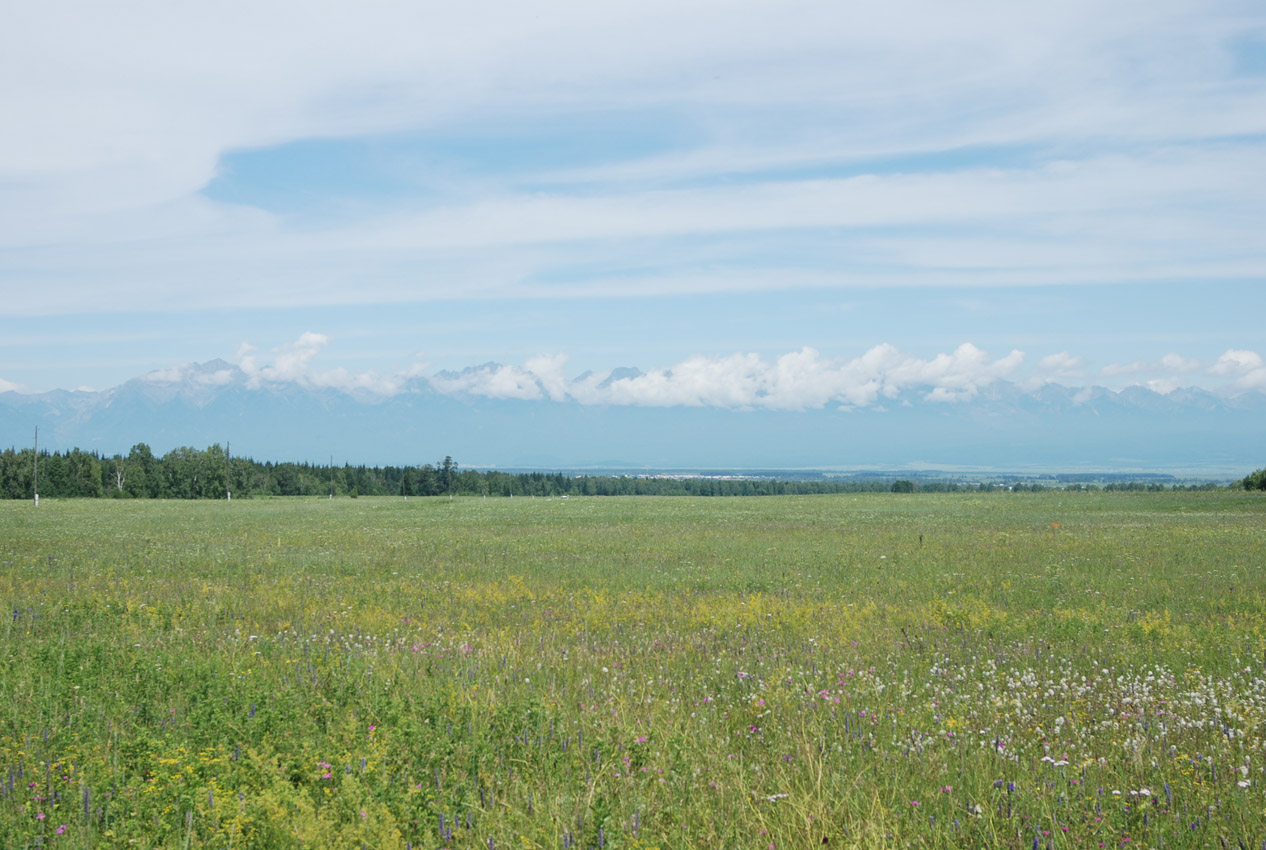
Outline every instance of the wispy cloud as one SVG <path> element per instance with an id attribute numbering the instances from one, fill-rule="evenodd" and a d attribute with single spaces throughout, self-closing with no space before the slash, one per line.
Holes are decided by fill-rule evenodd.
<path id="1" fill-rule="evenodd" d="M 1037 366 L 1038 370 L 1045 378 L 1062 380 L 1079 379 L 1083 376 L 1086 365 L 1085 358 L 1073 355 L 1065 351 L 1042 357 Z"/>
<path id="2" fill-rule="evenodd" d="M 203 217 L 204 202 L 186 202 L 206 223 L 183 237 L 161 238 L 183 205 L 126 224 L 126 215 L 102 226 L 129 243 L 148 233 L 144 254 L 82 240 L 74 250 L 76 266 L 93 265 L 101 271 L 68 276 L 66 246 L 27 249 L 21 266 L 61 281 L 56 286 L 15 290 L 10 310 L 44 313 L 70 301 L 82 309 L 273 306 L 311 304 L 415 302 L 449 298 L 618 296 L 640 294 L 767 290 L 799 287 L 961 285 L 1004 286 L 1186 279 L 1205 281 L 1266 276 L 1266 252 L 1252 223 L 1266 217 L 1266 200 L 1253 188 L 1266 182 L 1266 154 L 1259 145 L 1237 144 L 1214 151 L 1177 149 L 1132 157 L 1111 156 L 1006 169 L 991 168 L 802 179 L 760 179 L 727 186 L 553 193 L 502 191 L 425 210 L 378 212 L 316 228 L 289 228 L 253 213 L 228 210 Z M 630 276 L 631 246 L 655 263 Z M 139 296 L 121 302 L 119 286 Z M 1177 208 L 1200 208 L 1200 215 L 1174 213 Z M 170 279 L 187 282 L 172 290 Z"/>
<path id="3" fill-rule="evenodd" d="M 1139 360 L 1109 363 L 1100 369 L 1100 375 L 1112 381 L 1124 381 L 1130 384 L 1145 386 L 1157 392 L 1166 393 L 1193 382 L 1195 374 L 1205 369 L 1207 375 L 1225 376 L 1227 371 L 1216 366 L 1210 367 L 1199 360 L 1171 352 L 1155 361 Z M 1230 352 L 1218 362 L 1226 359 Z M 1253 352 L 1242 352 L 1249 355 Z"/>
<path id="4" fill-rule="evenodd" d="M 1159 393 L 1169 393 L 1184 386 L 1196 385 L 1227 391 L 1266 389 L 1266 371 L 1257 352 L 1232 348 L 1212 363 L 1171 352 L 1157 360 L 1138 360 L 1113 362 L 1099 370 L 1100 376 L 1113 382 L 1143 386 Z"/>
<path id="5" fill-rule="evenodd" d="M 1048 8 L 903 2 L 860 10 L 823 0 L 682 4 L 544 2 L 520 9 L 368 3 L 314 14 L 290 0 L 248 4 L 253 27 L 242 27 L 229 9 L 77 4 L 74 29 L 38 3 L 9 22 L 0 53 L 0 77 L 24 83 L 0 88 L 8 131 L 0 139 L 0 243 L 18 254 L 0 258 L 0 279 L 37 275 L 46 285 L 15 290 L 9 309 L 25 313 L 88 310 L 426 301 L 432 298 L 626 293 L 628 242 L 666 260 L 641 276 L 644 291 L 716 291 L 799 285 L 1094 282 L 1238 278 L 1266 274 L 1266 256 L 1253 224 L 1262 219 L 1266 155 L 1251 138 L 1266 131 L 1266 88 L 1233 69 L 1237 38 L 1266 24 L 1266 15 L 1231 2 L 1061 3 Z M 396 184 L 443 190 L 313 200 L 316 217 L 272 210 L 266 199 L 219 203 L 201 194 L 232 154 L 320 138 L 351 139 L 407 134 L 420 140 L 502 126 L 605 121 L 665 125 L 665 141 L 643 152 L 596 144 L 584 153 L 597 165 L 540 168 L 511 156 L 428 161 L 424 153 L 394 176 Z M 812 235 L 817 263 L 798 259 L 790 232 Z M 317 171 L 307 191 L 330 191 Z"/>

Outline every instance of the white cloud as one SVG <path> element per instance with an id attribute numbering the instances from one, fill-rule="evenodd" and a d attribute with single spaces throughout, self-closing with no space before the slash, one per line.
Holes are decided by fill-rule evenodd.
<path id="1" fill-rule="evenodd" d="M 532 358 L 525 363 L 525 370 L 533 376 L 544 392 L 551 400 L 558 401 L 564 400 L 567 396 L 567 382 L 563 372 L 567 359 L 566 355 L 556 354 Z"/>
<path id="2" fill-rule="evenodd" d="M 1039 373 L 1044 379 L 1063 380 L 1080 378 L 1084 373 L 1087 361 L 1082 357 L 1073 355 L 1066 351 L 1046 356 L 1039 360 L 1037 367 Z"/>
<path id="3" fill-rule="evenodd" d="M 166 384 L 179 383 L 185 379 L 191 370 L 192 364 L 184 364 L 184 365 L 157 370 L 152 371 L 142 376 L 141 380 L 151 383 L 160 384 Z"/>
<path id="4" fill-rule="evenodd" d="M 1266 362 L 1260 354 L 1252 350 L 1232 349 L 1224 353 L 1209 370 L 1210 374 L 1232 378 L 1234 387 L 1244 390 L 1266 390 Z"/>
<path id="5" fill-rule="evenodd" d="M 223 386 L 232 382 L 234 375 L 233 371 L 228 369 L 224 369 L 208 373 L 202 373 L 195 376 L 196 382 L 206 386 Z"/>
<path id="6" fill-rule="evenodd" d="M 1240 375 L 1252 373 L 1266 365 L 1261 355 L 1251 350 L 1231 349 L 1224 353 L 1210 369 L 1211 374 L 1222 375 Z"/>
<path id="7" fill-rule="evenodd" d="M 385 373 L 321 367 L 317 362 L 331 337 L 307 331 L 293 342 L 272 350 L 272 362 L 262 362 L 256 349 L 244 342 L 238 349 L 239 366 L 248 388 L 278 387 L 290 384 L 308 388 L 331 389 L 367 398 L 383 398 L 428 388 L 447 395 L 599 405 L 666 407 L 704 407 L 798 411 L 832 406 L 881 408 L 890 402 L 966 403 L 1000 380 L 1031 390 L 1053 380 L 1077 388 L 1076 377 L 1084 371 L 1085 359 L 1066 350 L 1046 356 L 1027 369 L 1025 354 L 1017 349 L 996 358 L 970 342 L 930 357 L 921 357 L 881 343 L 852 358 L 828 357 L 809 346 L 771 358 L 743 351 L 721 356 L 699 355 L 645 372 L 590 371 L 578 377 L 568 377 L 568 355 L 556 353 L 528 358 L 522 365 L 491 363 L 465 369 L 432 373 L 420 359 L 406 368 Z M 1172 352 L 1157 360 L 1109 364 L 1101 372 L 1163 394 L 1191 384 L 1193 372 L 1202 368 L 1198 360 Z M 1266 391 L 1266 360 L 1254 350 L 1231 349 L 1205 370 L 1205 389 L 1227 392 Z M 234 370 L 201 371 L 194 363 L 148 373 L 143 380 L 160 384 L 187 382 L 206 387 L 224 386 L 236 377 Z M 1095 393 L 1085 386 L 1075 400 L 1088 401 Z M 0 380 L 0 391 L 18 387 Z"/>
<path id="8" fill-rule="evenodd" d="M 448 394 L 459 394 L 463 393 L 503 399 L 538 400 L 544 397 L 544 393 L 535 376 L 525 369 L 497 364 L 487 364 L 479 367 L 467 369 L 455 375 L 440 373 L 430 378 L 430 382 L 438 391 Z"/>
<path id="9" fill-rule="evenodd" d="M 297 384 L 305 387 L 334 389 L 349 393 L 383 397 L 398 394 L 416 373 L 414 369 L 386 376 L 373 371 L 353 372 L 343 367 L 324 370 L 313 369 L 313 362 L 331 338 L 326 335 L 309 331 L 304 333 L 294 342 L 275 349 L 275 361 L 260 365 L 253 346 L 243 342 L 238 349 L 238 368 L 245 374 L 247 387 L 253 389 L 271 385 Z M 232 373 L 222 370 L 209 374 L 207 382 L 214 384 L 227 383 L 232 377 Z"/>
<path id="10" fill-rule="evenodd" d="M 1173 378 L 1198 372 L 1203 366 L 1201 361 L 1172 352 L 1163 356 L 1157 361 L 1148 361 L 1140 360 L 1110 363 L 1101 369 L 1101 374 L 1107 377 L 1125 377 L 1143 375 L 1163 375 Z"/>
<path id="11" fill-rule="evenodd" d="M 1156 393 L 1163 394 L 1167 394 L 1179 388 L 1179 384 L 1175 381 L 1171 379 L 1153 379 L 1147 381 L 1144 386 Z"/>
<path id="12" fill-rule="evenodd" d="M 656 238 L 795 229 L 960 226 L 1007 222 L 1016 235 L 1005 241 L 977 234 L 949 239 L 926 233 L 891 238 L 862 234 L 863 243 L 885 254 L 904 255 L 903 267 L 984 269 L 1023 266 L 1098 267 L 1141 263 L 1150 258 L 1172 264 L 1183 246 L 1215 237 L 1224 245 L 1250 246 L 1251 225 L 1229 219 L 1221 236 L 1212 236 L 1197 222 L 1200 233 L 1160 240 L 1146 226 L 1173 203 L 1199 196 L 1215 205 L 1266 209 L 1246 173 L 1266 178 L 1266 157 L 1258 146 L 1216 151 L 1171 150 L 1131 159 L 1113 156 L 1013 169 L 977 168 L 937 172 L 749 182 L 713 187 L 598 192 L 577 196 L 556 193 L 504 194 L 472 202 L 370 222 L 342 237 L 360 249 L 430 250 Z M 1105 238 L 1090 223 L 1123 229 L 1134 222 L 1136 232 Z M 1067 257 L 1070 238 L 1084 247 L 1078 260 Z M 1252 251 L 1249 255 L 1261 262 L 1262 252 Z"/>
<path id="13" fill-rule="evenodd" d="M 21 385 L 0 378 L 0 392 L 8 392 L 12 391 L 17 392 L 21 391 Z"/>
<path id="14" fill-rule="evenodd" d="M 1190 385 L 1190 377 L 1205 367 L 1200 360 L 1172 352 L 1163 356 L 1158 360 L 1139 360 L 1109 363 L 1100 370 L 1101 375 L 1108 378 L 1127 379 L 1127 383 L 1145 387 L 1161 394 L 1166 394 L 1180 387 Z"/>
<path id="15" fill-rule="evenodd" d="M 667 368 L 659 368 L 643 374 L 611 380 L 612 372 L 593 374 L 571 381 L 561 377 L 566 359 L 558 355 L 530 360 L 525 367 L 489 364 L 457 374 L 445 373 L 431 377 L 430 382 L 438 391 L 518 400 L 570 399 L 579 403 L 663 407 L 679 406 L 799 410 L 835 404 L 867 407 L 882 398 L 894 398 L 906 390 L 921 392 L 927 400 L 952 402 L 972 399 L 983 386 L 1013 373 L 1024 357 L 1018 350 L 996 360 L 969 343 L 925 361 L 886 345 L 878 346 L 851 360 L 830 360 L 809 348 L 785 354 L 770 362 L 755 354 L 737 353 L 721 357 L 696 356 Z"/>
<path id="16" fill-rule="evenodd" d="M 330 338 L 310 331 L 294 342 L 275 350 L 275 363 L 261 363 L 250 345 L 239 347 L 239 365 L 251 388 L 288 384 L 388 396 L 408 391 L 421 379 L 440 393 L 502 399 L 572 401 L 585 405 L 672 406 L 792 410 L 819 408 L 832 404 L 862 407 L 912 391 L 934 402 L 959 402 L 974 398 L 984 386 L 1014 374 L 1025 357 L 1018 350 L 996 360 L 970 342 L 926 360 L 907 354 L 890 345 L 879 345 L 852 359 L 831 359 L 808 347 L 768 360 L 754 353 L 736 353 L 721 357 L 695 356 L 669 367 L 615 379 L 611 371 L 591 373 L 579 378 L 566 378 L 567 355 L 557 354 L 529 358 L 523 366 L 490 363 L 456 372 L 439 372 L 424 379 L 421 366 L 391 374 L 315 368 L 314 360 Z M 152 373 L 148 379 L 169 382 L 200 377 L 188 366 Z M 221 372 L 203 373 L 208 384 L 221 382 Z"/>
<path id="17" fill-rule="evenodd" d="M 329 340 L 325 335 L 306 331 L 296 341 L 278 349 L 275 363 L 259 366 L 251 348 L 246 345 L 240 348 L 239 368 L 247 375 L 249 388 L 257 388 L 266 383 L 281 383 L 292 382 L 311 383 L 314 377 L 310 372 L 310 363 Z"/>
<path id="18" fill-rule="evenodd" d="M 1113 156 L 1034 166 L 791 180 L 771 179 L 679 188 L 589 187 L 575 194 L 496 188 L 416 210 L 378 207 L 314 227 L 296 228 L 251 214 L 192 202 L 189 232 L 170 230 L 185 217 L 184 205 L 137 215 L 116 214 L 80 236 L 71 235 L 0 258 L 0 280 L 36 271 L 56 284 L 16 288 L 6 307 L 14 313 L 56 313 L 72 302 L 82 311 L 152 310 L 421 302 L 454 298 L 563 298 L 859 286 L 1009 286 L 1192 279 L 1204 282 L 1266 276 L 1266 254 L 1251 223 L 1266 217 L 1266 199 L 1252 188 L 1266 182 L 1266 153 L 1259 146 L 1229 144 L 1215 152 L 1177 148 L 1127 160 Z M 12 239 L 29 218 L 15 206 L 13 227 L 0 227 L 0 239 Z M 630 275 L 648 256 L 656 258 L 653 268 Z M 806 242 L 815 247 L 808 262 L 796 255 Z"/>
<path id="19" fill-rule="evenodd" d="M 581 281 L 575 292 L 702 291 L 781 286 L 803 270 L 779 240 L 786 231 L 830 229 L 836 250 L 814 271 L 816 285 L 1038 283 L 1261 276 L 1266 264 L 1254 224 L 1266 213 L 1257 187 L 1266 179 L 1266 154 L 1250 139 L 1266 131 L 1266 91 L 1231 72 L 1235 39 L 1263 23 L 1262 11 L 1227 0 L 1034 4 L 900 2 L 862 7 L 823 0 L 533 2 L 303 4 L 289 0 L 198 5 L 56 0 L 18 8 L 0 33 L 0 243 L 22 259 L 0 259 L 0 282 L 37 272 L 49 285 L 22 288 L 6 306 L 17 313 L 91 311 L 418 301 L 462 295 L 556 297 L 564 290 L 541 283 L 579 259 L 620 271 L 629 240 L 731 239 L 731 255 L 758 237 L 774 260 L 755 272 L 739 258 L 712 275 L 690 271 L 706 250 L 678 246 L 679 263 L 635 282 L 620 274 Z M 637 125 L 664 117 L 687 142 L 584 152 L 594 166 L 466 173 L 431 161 L 400 176 L 400 186 L 444 184 L 440 195 L 324 208 L 321 227 L 297 226 L 283 215 L 200 197 L 228 154 L 310 139 L 352 139 L 390 133 L 457 136 L 491 126 L 521 127 L 608 116 Z M 998 147 L 1020 151 L 1016 166 L 946 165 Z M 877 159 L 941 157 L 886 174 Z M 870 269 L 839 261 L 871 258 Z"/>

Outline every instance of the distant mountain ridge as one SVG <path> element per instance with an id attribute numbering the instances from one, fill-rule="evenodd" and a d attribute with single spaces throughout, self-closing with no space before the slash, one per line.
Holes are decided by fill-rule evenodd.
<path id="1" fill-rule="evenodd" d="M 231 440 L 234 452 L 262 459 L 381 463 L 427 463 L 448 454 L 466 465 L 524 468 L 576 468 L 585 466 L 762 468 L 911 467 L 1166 469 L 1252 470 L 1266 461 L 1266 393 L 1223 396 L 1195 387 L 1162 394 L 1136 385 L 1119 391 L 1047 383 L 1032 391 L 1000 379 L 983 386 L 971 401 L 929 402 L 914 390 L 863 408 L 828 407 L 801 411 L 707 407 L 648 407 L 491 397 L 458 391 L 443 394 L 425 377 L 412 378 L 387 397 L 253 375 L 221 359 L 147 374 L 100 392 L 58 390 L 40 394 L 0 393 L 0 446 L 28 446 L 37 425 L 42 448 L 84 448 L 112 455 L 142 441 L 160 453 L 182 445 L 200 447 Z M 434 377 L 449 382 L 501 366 L 490 363 Z M 598 386 L 644 375 L 640 370 L 625 366 L 608 374 Z"/>

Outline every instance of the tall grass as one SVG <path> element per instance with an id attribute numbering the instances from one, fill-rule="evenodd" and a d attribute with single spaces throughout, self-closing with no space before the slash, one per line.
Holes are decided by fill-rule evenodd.
<path id="1" fill-rule="evenodd" d="M 1266 835 L 1263 738 L 1266 713 L 1266 500 L 1252 493 L 853 495 L 758 499 L 268 500 L 222 503 L 72 501 L 0 505 L 0 601 L 5 602 L 0 682 L 0 847 L 399 848 L 957 847 L 1260 846 Z"/>

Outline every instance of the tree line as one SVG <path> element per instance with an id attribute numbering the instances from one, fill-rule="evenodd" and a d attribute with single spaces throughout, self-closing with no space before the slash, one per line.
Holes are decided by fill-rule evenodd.
<path id="1" fill-rule="evenodd" d="M 106 456 L 76 448 L 65 453 L 40 450 L 38 466 L 38 491 L 43 497 L 218 499 L 258 496 L 439 496 L 550 497 L 568 495 L 759 495 L 802 494 L 889 489 L 889 482 L 798 481 L 769 479 L 690 479 L 617 476 L 578 476 L 541 472 L 514 473 L 461 469 L 452 458 L 416 466 L 381 466 L 259 462 L 247 457 L 230 457 L 218 443 L 204 450 L 182 447 L 159 456 L 142 442 L 123 455 Z M 31 499 L 36 468 L 32 449 L 0 451 L 0 499 Z"/>
<path id="2" fill-rule="evenodd" d="M 183 446 L 159 456 L 141 442 L 124 455 L 107 456 L 77 448 L 66 452 L 40 450 L 37 467 L 33 449 L 0 451 L 0 499 L 29 499 L 33 496 L 36 473 L 41 497 L 208 499 L 242 498 L 254 496 L 457 496 L 523 497 L 657 495 L 724 496 L 792 495 L 858 492 L 933 492 L 1034 490 L 1053 489 L 1042 485 L 1017 482 L 1013 484 L 869 479 L 792 480 L 776 478 L 670 478 L 605 475 L 570 476 L 559 472 L 512 473 L 461 469 L 452 458 L 416 466 L 381 466 L 259 462 L 247 457 L 230 457 L 219 444 L 200 450 Z M 1158 484 L 1111 483 L 1102 489 L 1170 489 Z M 1241 482 L 1246 489 L 1265 488 L 1266 469 Z M 1065 489 L 1100 489 L 1092 485 L 1077 484 Z M 1217 488 L 1207 483 L 1198 489 Z M 1177 484 L 1171 489 L 1190 489 Z"/>
<path id="3" fill-rule="evenodd" d="M 38 475 L 38 494 L 48 497 L 218 499 L 268 495 L 436 495 L 461 492 L 470 486 L 470 472 L 460 471 L 450 457 L 434 465 L 394 467 L 343 466 L 264 462 L 242 457 L 230 457 L 218 443 L 204 450 L 184 446 L 158 456 L 145 443 L 138 443 L 125 455 L 106 456 L 76 448 L 64 453 L 40 450 L 37 466 L 32 449 L 0 451 L 0 498 L 31 498 Z"/>

